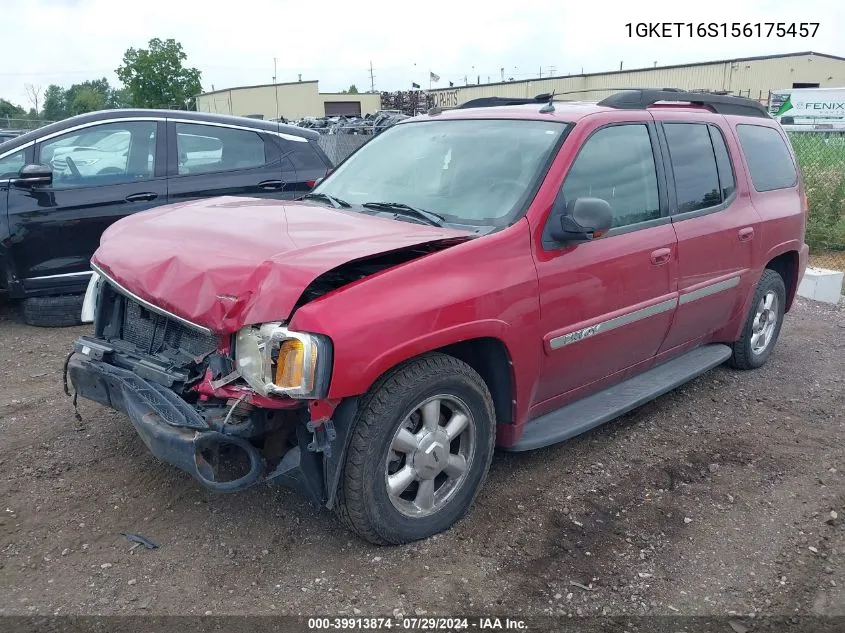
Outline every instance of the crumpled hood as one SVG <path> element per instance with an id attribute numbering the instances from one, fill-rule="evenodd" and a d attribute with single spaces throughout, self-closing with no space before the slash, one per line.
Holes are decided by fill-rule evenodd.
<path id="1" fill-rule="evenodd" d="M 155 305 L 218 333 L 232 332 L 247 324 L 287 319 L 301 294 L 316 277 L 347 262 L 413 246 L 448 239 L 472 237 L 471 233 L 336 210 L 317 204 L 239 197 L 221 197 L 164 206 L 121 219 L 106 230 L 91 261 L 125 288 Z"/>

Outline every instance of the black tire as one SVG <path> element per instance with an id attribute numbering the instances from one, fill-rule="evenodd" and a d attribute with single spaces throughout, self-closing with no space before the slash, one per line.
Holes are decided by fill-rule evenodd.
<path id="1" fill-rule="evenodd" d="M 772 353 L 778 339 L 783 322 L 785 307 L 786 293 L 783 279 L 776 271 L 765 269 L 755 290 L 748 316 L 739 339 L 733 343 L 733 354 L 728 362 L 732 367 L 742 370 L 756 369 L 764 365 Z M 760 302 L 769 292 L 773 292 L 777 298 L 776 322 L 771 338 L 762 352 L 756 354 L 752 349 L 752 341 L 754 322 Z"/>
<path id="2" fill-rule="evenodd" d="M 39 327 L 67 327 L 81 324 L 81 314 L 84 295 L 79 293 L 74 295 L 65 295 L 27 298 L 23 302 L 23 319 L 26 324 Z"/>
<path id="3" fill-rule="evenodd" d="M 378 545 L 407 543 L 428 537 L 448 529 L 465 514 L 474 501 L 487 475 L 494 450 L 496 422 L 492 398 L 484 381 L 469 365 L 453 357 L 438 353 L 432 353 L 404 363 L 381 378 L 362 399 L 353 430 L 339 487 L 335 512 L 346 526 L 365 540 Z M 385 469 L 394 435 L 403 421 L 419 404 L 436 395 L 448 395 L 461 399 L 474 420 L 475 436 L 475 452 L 462 483 L 441 509 L 424 517 L 410 517 L 398 511 L 388 496 Z"/>

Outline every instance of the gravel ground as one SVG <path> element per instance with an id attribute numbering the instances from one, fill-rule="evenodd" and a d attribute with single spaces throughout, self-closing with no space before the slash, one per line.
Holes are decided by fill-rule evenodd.
<path id="1" fill-rule="evenodd" d="M 206 492 L 183 473 L 152 458 L 124 416 L 89 402 L 80 402 L 81 422 L 61 388 L 61 368 L 72 339 L 89 328 L 49 330 L 26 327 L 12 308 L 0 306 L 0 587 L 0 614 L 243 614 L 452 615 L 470 612 L 531 615 L 845 615 L 845 309 L 799 301 L 786 322 L 775 354 L 764 369 L 746 373 L 720 368 L 618 420 L 566 444 L 526 454 L 499 454 L 475 507 L 453 530 L 426 541 L 394 548 L 373 548 L 347 533 L 328 512 L 314 509 L 293 491 L 262 486 L 233 496 Z M 158 549 L 134 548 L 121 532 L 137 532 L 161 544 Z"/>

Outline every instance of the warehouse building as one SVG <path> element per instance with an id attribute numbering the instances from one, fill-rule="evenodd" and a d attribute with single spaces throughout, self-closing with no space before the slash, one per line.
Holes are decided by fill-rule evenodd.
<path id="1" fill-rule="evenodd" d="M 845 58 L 814 52 L 801 52 L 779 55 L 759 56 L 716 61 L 598 73 L 592 73 L 444 88 L 430 91 L 433 104 L 444 108 L 455 107 L 472 99 L 495 96 L 528 98 L 553 91 L 563 100 L 598 101 L 621 89 L 632 88 L 676 88 L 688 90 L 719 91 L 751 98 L 767 105 L 770 91 L 793 88 L 845 87 Z"/>
<path id="2" fill-rule="evenodd" d="M 251 116 L 268 120 L 283 117 L 288 120 L 295 120 L 304 117 L 312 117 L 346 115 L 363 115 L 377 112 L 380 108 L 380 94 L 320 93 L 317 80 L 236 87 L 203 93 L 196 98 L 197 111 L 242 116 Z"/>

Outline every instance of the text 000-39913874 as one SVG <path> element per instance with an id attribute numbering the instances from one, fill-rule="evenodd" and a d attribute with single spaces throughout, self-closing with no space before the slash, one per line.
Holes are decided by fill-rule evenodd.
<path id="1" fill-rule="evenodd" d="M 789 23 L 779 22 L 730 23 L 652 22 L 641 22 L 639 23 L 625 23 L 625 27 L 628 37 L 635 38 L 753 38 L 806 38 L 815 37 L 818 31 L 820 23 L 814 22 Z"/>

